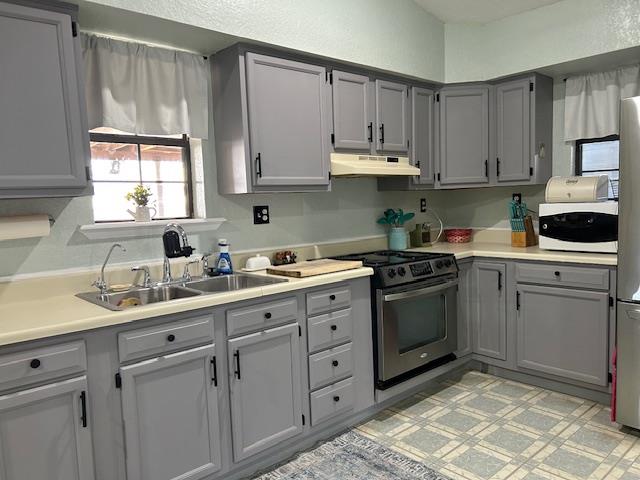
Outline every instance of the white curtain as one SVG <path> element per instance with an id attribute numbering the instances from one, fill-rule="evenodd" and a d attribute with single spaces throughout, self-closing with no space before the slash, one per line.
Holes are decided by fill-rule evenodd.
<path id="1" fill-rule="evenodd" d="M 586 74 L 567 78 L 565 97 L 565 141 L 572 141 L 580 139 L 597 138 L 619 133 L 619 118 L 620 100 L 626 98 L 640 95 L 640 65 L 617 68 L 611 71 Z"/>
<path id="2" fill-rule="evenodd" d="M 207 77 L 208 71 L 205 59 L 200 55 L 160 48 L 93 35 L 82 34 L 81 38 L 85 73 L 89 128 L 108 127 L 131 133 L 151 135 L 164 135 L 187 134 L 196 138 L 207 138 L 208 126 Z"/>

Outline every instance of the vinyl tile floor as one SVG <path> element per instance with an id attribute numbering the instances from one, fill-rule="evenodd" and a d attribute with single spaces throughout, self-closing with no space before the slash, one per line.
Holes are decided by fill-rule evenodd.
<path id="1" fill-rule="evenodd" d="M 427 465 L 452 479 L 479 480 L 499 479 L 522 480 L 559 479 L 564 480 L 640 480 L 640 437 L 620 431 L 618 425 L 609 422 L 610 410 L 608 406 L 474 371 L 466 371 L 383 411 L 374 418 L 356 427 L 358 432 L 398 452 Z"/>

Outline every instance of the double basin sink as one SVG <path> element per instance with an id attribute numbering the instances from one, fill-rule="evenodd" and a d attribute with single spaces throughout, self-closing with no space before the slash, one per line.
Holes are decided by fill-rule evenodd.
<path id="1" fill-rule="evenodd" d="M 228 292 L 286 282 L 286 279 L 273 278 L 242 274 L 233 274 L 216 277 L 202 278 L 146 288 L 133 288 L 125 291 L 105 293 L 95 292 L 79 293 L 77 297 L 108 309 L 118 311 L 133 307 L 164 302 L 208 294 Z"/>

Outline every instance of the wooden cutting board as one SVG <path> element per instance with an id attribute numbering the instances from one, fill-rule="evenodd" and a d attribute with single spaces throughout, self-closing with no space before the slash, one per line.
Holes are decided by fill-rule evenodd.
<path id="1" fill-rule="evenodd" d="M 320 259 L 292 264 L 270 267 L 266 270 L 268 274 L 279 275 L 300 278 L 354 269 L 362 267 L 362 261 L 351 261 L 327 259 Z"/>

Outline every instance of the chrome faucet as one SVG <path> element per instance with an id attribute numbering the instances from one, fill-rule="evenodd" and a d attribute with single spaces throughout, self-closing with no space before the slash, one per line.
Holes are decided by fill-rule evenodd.
<path id="1" fill-rule="evenodd" d="M 141 266 L 135 266 L 131 268 L 132 273 L 133 272 L 138 272 L 142 271 L 144 276 L 143 277 L 143 281 L 141 286 L 148 288 L 152 286 L 149 267 L 147 265 L 143 265 Z"/>
<path id="2" fill-rule="evenodd" d="M 209 257 L 214 254 L 210 253 L 206 253 L 201 256 L 202 270 L 202 276 L 204 277 L 208 277 L 209 275 Z"/>
<path id="3" fill-rule="evenodd" d="M 188 257 L 193 253 L 194 248 L 189 245 L 188 236 L 181 225 L 174 223 L 169 223 L 164 229 L 163 236 L 163 240 L 165 255 L 163 265 L 163 274 L 162 283 L 168 283 L 172 281 L 171 267 L 169 258 Z M 176 243 L 175 236 L 167 235 L 172 232 L 178 235 L 180 240 Z"/>
<path id="4" fill-rule="evenodd" d="M 196 264 L 200 263 L 200 260 L 191 260 L 193 261 L 188 261 L 184 266 L 183 277 L 182 275 L 182 280 L 187 281 L 187 282 L 192 280 L 192 277 L 189 269 L 190 265 Z"/>
<path id="5" fill-rule="evenodd" d="M 117 248 L 121 249 L 122 252 L 126 252 L 126 248 L 118 243 L 114 243 L 110 248 L 107 254 L 101 269 L 100 277 L 95 281 L 94 281 L 92 285 L 99 289 L 101 294 L 105 294 L 108 293 L 108 287 L 104 274 L 105 268 L 107 264 L 114 249 Z"/>

